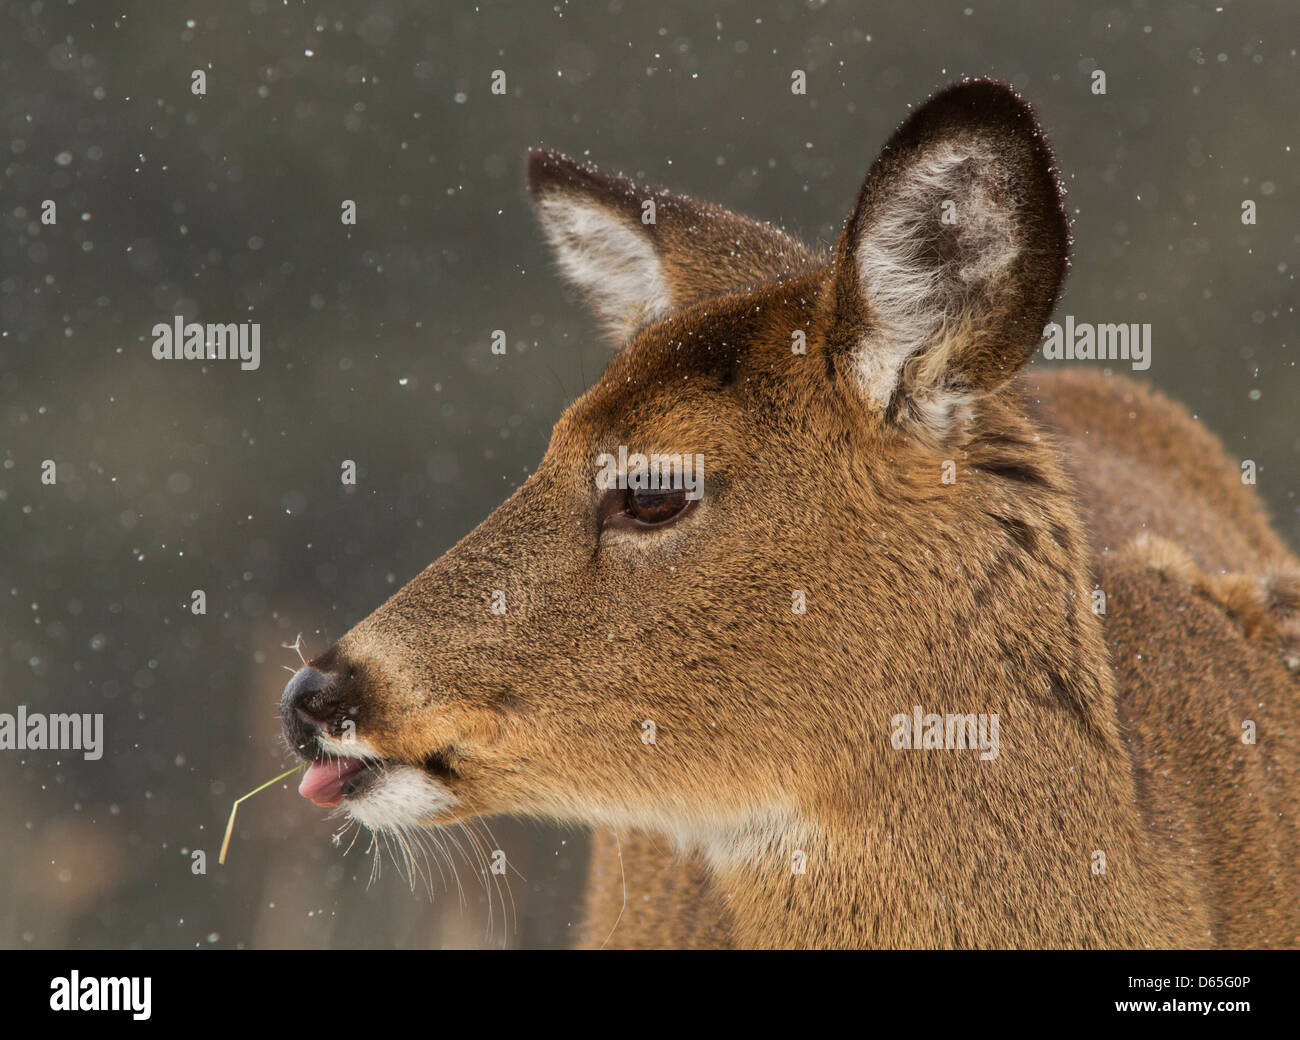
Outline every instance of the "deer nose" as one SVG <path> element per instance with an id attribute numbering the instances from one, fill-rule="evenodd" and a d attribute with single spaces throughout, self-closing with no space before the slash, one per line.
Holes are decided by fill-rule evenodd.
<path id="1" fill-rule="evenodd" d="M 304 741 L 294 739 L 308 731 L 307 737 L 313 736 L 317 727 L 328 722 L 336 711 L 341 701 L 341 685 L 335 676 L 324 673 L 309 665 L 298 670 L 286 685 L 280 703 L 280 712 L 283 726 L 287 736 L 297 744 Z"/>

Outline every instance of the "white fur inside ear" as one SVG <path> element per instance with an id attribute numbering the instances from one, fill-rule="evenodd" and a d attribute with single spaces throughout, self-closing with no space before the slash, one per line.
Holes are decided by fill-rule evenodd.
<path id="1" fill-rule="evenodd" d="M 671 294 L 662 265 L 648 234 L 637 224 L 631 223 L 605 207 L 555 192 L 539 200 L 541 223 L 565 276 L 588 296 L 600 319 L 615 336 L 624 340 L 642 325 L 665 317 L 672 309 Z"/>
<path id="2" fill-rule="evenodd" d="M 871 405 L 884 408 L 899 386 L 905 363 L 925 347 L 944 349 L 934 342 L 978 323 L 980 303 L 986 306 L 995 282 L 1006 276 L 1021 250 L 1010 202 L 997 181 L 1001 168 L 996 157 L 974 141 L 960 141 L 938 148 L 903 172 L 888 196 L 870 211 L 855 251 L 859 282 L 871 321 L 871 331 L 857 353 L 858 372 Z M 918 387 L 928 423 L 945 423 L 961 411 L 960 403 L 937 391 L 925 399 L 925 387 Z M 938 263 L 933 251 L 936 224 L 942 221 L 948 203 L 958 248 L 947 263 Z M 929 364 L 925 370 L 939 376 L 941 366 Z"/>

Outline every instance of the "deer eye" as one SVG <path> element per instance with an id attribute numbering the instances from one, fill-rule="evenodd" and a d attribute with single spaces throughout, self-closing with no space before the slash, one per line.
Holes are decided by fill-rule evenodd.
<path id="1" fill-rule="evenodd" d="M 681 514 L 688 504 L 685 488 L 671 489 L 629 489 L 625 511 L 626 515 L 640 523 L 650 526 L 666 523 Z"/>
<path id="2" fill-rule="evenodd" d="M 689 497 L 685 488 L 639 489 L 634 488 L 623 490 L 611 489 L 607 491 L 598 508 L 598 520 L 602 529 L 620 529 L 627 532 L 667 526 L 689 513 L 699 502 Z"/>

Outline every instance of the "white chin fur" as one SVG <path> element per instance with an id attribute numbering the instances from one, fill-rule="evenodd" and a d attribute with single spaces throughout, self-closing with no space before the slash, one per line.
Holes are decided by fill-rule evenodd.
<path id="1" fill-rule="evenodd" d="M 442 785 L 422 771 L 407 765 L 384 766 L 362 795 L 347 798 L 343 804 L 350 816 L 372 830 L 395 830 L 427 823 L 436 816 L 454 807 L 458 800 Z"/>

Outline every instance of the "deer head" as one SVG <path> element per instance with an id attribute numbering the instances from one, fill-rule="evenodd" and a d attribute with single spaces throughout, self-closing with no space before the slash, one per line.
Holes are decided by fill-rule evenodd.
<path id="1" fill-rule="evenodd" d="M 831 257 L 821 257 L 770 226 L 665 190 L 647 188 L 544 149 L 529 155 L 528 186 L 561 271 L 588 299 L 617 350 L 602 378 L 560 417 L 541 465 L 501 507 L 289 682 L 281 707 L 288 742 L 312 763 L 301 792 L 376 829 L 443 824 L 485 813 L 647 829 L 704 849 L 724 874 L 795 847 L 832 849 L 839 834 L 889 834 L 900 856 L 911 854 L 901 807 L 931 801 L 942 826 L 994 832 L 1020 809 L 994 806 L 993 789 L 1033 795 L 1038 771 L 1070 770 L 1081 748 L 1115 746 L 1109 671 L 1097 621 L 1088 611 L 1084 538 L 1061 469 L 1018 407 L 1010 382 L 1035 349 L 1067 269 L 1068 228 L 1052 158 L 1028 107 L 1005 86 L 972 80 L 942 91 L 905 120 L 872 166 Z M 1044 743 L 1032 760 L 955 755 L 924 765 L 890 748 L 890 719 L 913 709 L 1002 713 L 1004 739 Z M 602 487 L 601 467 L 632 454 L 703 458 L 702 496 L 622 478 Z M 966 785 L 996 819 L 963 824 L 951 792 Z M 1051 863 L 1037 872 L 1048 878 L 1077 866 Z"/>

